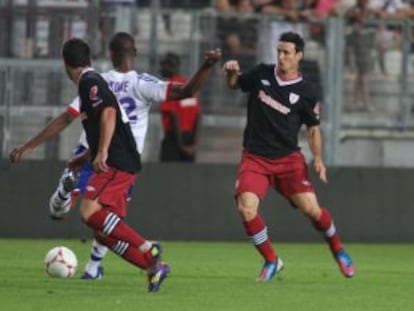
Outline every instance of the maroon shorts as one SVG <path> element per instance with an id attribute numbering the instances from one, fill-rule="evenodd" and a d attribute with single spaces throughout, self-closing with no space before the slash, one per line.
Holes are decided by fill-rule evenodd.
<path id="1" fill-rule="evenodd" d="M 272 187 L 285 197 L 289 199 L 294 194 L 306 192 L 314 192 L 313 186 L 309 178 L 306 162 L 302 154 L 298 150 L 286 156 L 275 159 L 270 159 L 252 154 L 244 150 L 238 172 L 238 178 L 236 184 L 236 196 L 245 192 L 250 192 L 254 193 L 261 199 L 263 199 L 269 187 Z"/>
<path id="2" fill-rule="evenodd" d="M 111 167 L 108 171 L 98 174 L 94 172 L 89 179 L 83 196 L 86 199 L 94 200 L 97 199 L 104 207 L 109 209 L 117 215 L 122 218 L 126 216 L 128 193 L 129 189 L 134 183 L 138 175 L 117 170 Z"/>

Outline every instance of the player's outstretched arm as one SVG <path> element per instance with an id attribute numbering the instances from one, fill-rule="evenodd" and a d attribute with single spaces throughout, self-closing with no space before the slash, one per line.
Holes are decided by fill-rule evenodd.
<path id="1" fill-rule="evenodd" d="M 210 73 L 212 67 L 220 60 L 221 56 L 221 49 L 215 49 L 209 51 L 205 53 L 204 60 L 202 64 L 197 71 L 189 80 L 186 84 L 182 85 L 178 84 L 173 84 L 172 88 L 167 100 L 174 100 L 181 99 L 193 96 L 207 80 Z"/>
<path id="2" fill-rule="evenodd" d="M 226 74 L 226 76 L 227 86 L 232 89 L 236 89 L 239 88 L 239 82 L 240 68 L 239 63 L 235 60 L 231 60 L 226 62 L 223 66 L 223 70 Z"/>
<path id="3" fill-rule="evenodd" d="M 71 123 L 75 118 L 72 114 L 66 111 L 61 114 L 52 120 L 41 130 L 33 137 L 21 146 L 16 147 L 10 152 L 9 157 L 12 163 L 18 162 L 24 155 L 30 152 L 34 149 L 39 145 L 48 140 L 52 138 L 59 133 Z"/>
<path id="4" fill-rule="evenodd" d="M 323 183 L 327 183 L 327 175 L 326 168 L 323 161 L 322 156 L 322 138 L 320 130 L 320 126 L 312 126 L 308 128 L 308 141 L 313 158 L 313 165 L 316 172 Z"/>

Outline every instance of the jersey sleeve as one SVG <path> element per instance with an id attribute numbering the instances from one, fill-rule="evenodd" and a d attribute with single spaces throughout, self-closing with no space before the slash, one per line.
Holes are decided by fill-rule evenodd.
<path id="1" fill-rule="evenodd" d="M 163 101 L 165 101 L 168 95 L 171 90 L 171 83 L 157 79 L 156 77 L 146 74 L 139 74 L 136 83 L 135 91 L 138 98 L 142 96 L 149 104 L 157 104 Z"/>
<path id="2" fill-rule="evenodd" d="M 75 97 L 67 107 L 67 110 L 72 116 L 77 117 L 80 115 L 80 101 L 79 97 Z"/>
<path id="3" fill-rule="evenodd" d="M 239 83 L 240 87 L 243 92 L 252 92 L 257 84 L 258 77 L 258 73 L 260 69 L 260 64 L 249 71 L 245 73 L 242 73 L 239 77 Z"/>
<path id="4" fill-rule="evenodd" d="M 306 98 L 306 100 L 302 110 L 301 118 L 302 118 L 304 124 L 309 127 L 314 126 L 316 126 L 320 124 L 320 111 L 321 107 L 319 98 L 313 96 L 313 97 Z"/>
<path id="5" fill-rule="evenodd" d="M 116 99 L 114 95 L 109 88 L 108 84 L 104 80 L 97 77 L 88 77 L 80 81 L 79 88 L 79 92 L 82 105 L 86 104 L 91 106 L 93 111 L 98 114 L 106 107 L 112 107 L 116 108 L 118 104 Z"/>
<path id="6" fill-rule="evenodd" d="M 159 110 L 164 113 L 175 112 L 178 110 L 180 103 L 179 105 L 179 101 L 175 101 L 176 100 L 172 101 L 166 101 L 161 103 L 159 107 Z"/>

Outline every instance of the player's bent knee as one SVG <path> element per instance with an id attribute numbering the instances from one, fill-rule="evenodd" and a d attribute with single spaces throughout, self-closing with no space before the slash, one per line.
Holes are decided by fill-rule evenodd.
<path id="1" fill-rule="evenodd" d="M 301 193 L 292 196 L 289 199 L 295 207 L 296 207 L 304 214 L 308 217 L 313 220 L 317 220 L 319 218 L 320 214 L 320 208 L 318 202 L 314 193 Z"/>
<path id="2" fill-rule="evenodd" d="M 81 220 L 85 223 L 87 223 L 89 218 L 91 215 L 91 214 L 83 212 L 82 208 L 80 211 Z"/>
<path id="3" fill-rule="evenodd" d="M 259 203 L 259 199 L 257 197 L 248 195 L 241 195 L 238 199 L 238 210 L 242 217 L 244 221 L 249 221 L 254 218 L 257 214 L 258 207 Z"/>
<path id="4" fill-rule="evenodd" d="M 244 221 L 249 221 L 253 219 L 254 219 L 257 214 L 257 209 L 240 209 L 239 207 L 239 212 L 241 215 Z"/>
<path id="5" fill-rule="evenodd" d="M 101 209 L 101 208 L 100 204 L 96 201 L 87 200 L 83 200 L 81 205 L 80 212 L 81 217 L 82 221 L 86 223 L 93 214 Z"/>

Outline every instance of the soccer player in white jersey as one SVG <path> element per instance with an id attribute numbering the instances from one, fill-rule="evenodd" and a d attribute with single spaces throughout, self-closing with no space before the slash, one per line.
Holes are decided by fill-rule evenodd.
<path id="1" fill-rule="evenodd" d="M 174 84 L 160 80 L 148 74 L 138 74 L 134 69 L 134 63 L 137 52 L 133 36 L 122 32 L 114 35 L 109 46 L 112 62 L 114 69 L 102 74 L 129 118 L 132 131 L 136 141 L 137 150 L 142 154 L 148 123 L 149 109 L 153 104 L 157 104 L 161 101 L 179 99 L 190 97 L 202 86 L 208 77 L 211 68 L 222 57 L 219 49 L 207 51 L 203 62 L 197 71 L 186 84 Z M 87 142 L 81 137 L 79 144 L 75 149 L 69 164 L 69 168 L 65 169 L 58 186 L 50 201 L 50 207 L 51 215 L 60 218 L 71 208 L 71 193 L 74 187 L 73 170 L 78 171 L 81 164 L 87 156 Z M 15 162 L 19 161 L 22 156 L 31 151 L 40 144 L 53 137 L 61 131 L 80 115 L 79 101 L 76 97 L 63 113 L 50 122 L 36 135 L 21 146 L 14 148 L 10 155 L 10 161 Z M 91 258 L 87 264 L 82 279 L 98 279 L 102 277 L 103 271 L 101 261 L 108 249 L 94 239 L 91 252 Z M 89 174 L 87 163 L 80 172 L 77 191 L 82 192 Z"/>

